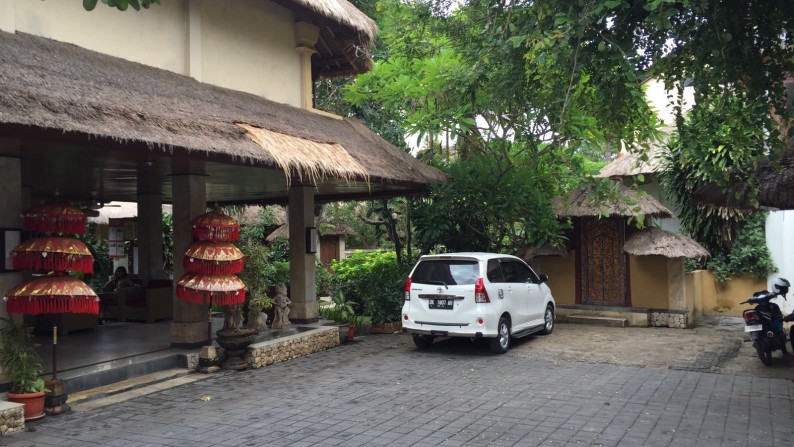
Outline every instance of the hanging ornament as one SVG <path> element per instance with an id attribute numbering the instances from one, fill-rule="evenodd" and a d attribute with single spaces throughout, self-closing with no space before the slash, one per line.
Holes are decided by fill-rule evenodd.
<path id="1" fill-rule="evenodd" d="M 211 275 L 216 274 L 236 274 L 242 272 L 244 265 L 244 254 L 233 243 L 223 242 L 199 241 L 191 245 L 186 251 L 183 258 L 183 266 L 186 271 L 195 273 Z"/>
<path id="2" fill-rule="evenodd" d="M 64 233 L 83 234 L 86 230 L 86 216 L 80 209 L 74 206 L 70 202 L 63 200 L 57 200 L 55 201 L 36 205 L 27 209 L 22 212 L 23 224 L 25 230 L 46 233 Z"/>
<path id="3" fill-rule="evenodd" d="M 205 275 L 189 272 L 182 275 L 176 284 L 176 293 L 177 297 L 194 304 L 215 304 L 225 306 L 244 303 L 245 297 L 245 285 L 236 275 Z"/>
<path id="4" fill-rule="evenodd" d="M 24 242 L 12 250 L 12 263 L 14 268 L 18 270 L 53 271 L 71 271 L 93 274 L 93 258 L 89 249 L 82 241 L 74 238 L 48 236 L 30 239 Z"/>
<path id="5" fill-rule="evenodd" d="M 7 312 L 33 315 L 46 314 L 83 313 L 98 315 L 99 311 L 99 299 L 94 291 L 81 280 L 59 273 L 54 275 L 35 277 L 13 288 L 5 297 Z"/>
<path id="6" fill-rule="evenodd" d="M 239 237 L 239 226 L 233 218 L 218 211 L 212 211 L 195 217 L 191 222 L 191 232 L 194 237 L 202 241 L 229 242 L 236 241 Z"/>

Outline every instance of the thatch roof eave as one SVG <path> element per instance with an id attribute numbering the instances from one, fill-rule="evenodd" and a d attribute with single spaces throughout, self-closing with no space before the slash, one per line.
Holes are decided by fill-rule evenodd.
<path id="1" fill-rule="evenodd" d="M 628 237 L 624 244 L 624 252 L 636 256 L 648 256 L 653 255 L 662 256 L 670 258 L 704 258 L 710 256 L 709 252 L 697 242 L 690 238 L 683 235 L 666 231 L 656 227 L 649 227 L 638 231 Z"/>
<path id="2" fill-rule="evenodd" d="M 286 167 L 269 151 L 265 151 L 239 124 L 265 129 L 271 133 L 317 145 L 332 145 L 357 164 L 355 172 L 337 163 L 336 169 L 326 169 L 321 164 L 313 178 L 340 178 L 358 182 L 379 181 L 396 185 L 410 185 L 410 189 L 420 190 L 429 183 L 444 181 L 446 177 L 442 172 L 421 162 L 387 142 L 354 119 L 338 119 L 269 100 L 250 94 L 201 83 L 192 78 L 53 40 L 21 33 L 0 33 L 0 126 L 10 125 L 30 128 L 51 129 L 59 132 L 118 142 L 134 142 L 146 147 L 169 151 L 173 148 L 183 148 L 191 153 L 224 156 L 239 163 Z M 311 167 L 300 163 L 287 163 L 288 168 L 311 176 Z"/>

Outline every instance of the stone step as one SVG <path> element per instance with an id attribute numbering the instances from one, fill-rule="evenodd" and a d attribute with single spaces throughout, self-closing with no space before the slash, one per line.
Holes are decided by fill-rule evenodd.
<path id="1" fill-rule="evenodd" d="M 145 395 L 184 384 L 212 377 L 214 375 L 197 373 L 181 368 L 174 368 L 140 376 L 103 386 L 69 394 L 68 404 L 75 410 L 83 411 L 127 400 L 136 397 Z"/>
<path id="2" fill-rule="evenodd" d="M 586 324 L 613 327 L 627 327 L 627 318 L 596 316 L 580 314 L 573 314 L 568 316 L 566 320 L 569 323 Z"/>
<path id="3" fill-rule="evenodd" d="M 67 394 L 73 394 L 86 390 L 95 389 L 154 373 L 176 369 L 180 369 L 187 373 L 190 362 L 188 357 L 195 354 L 180 353 L 176 354 L 169 351 L 155 352 L 74 369 L 59 373 L 59 379 L 63 380 Z"/>

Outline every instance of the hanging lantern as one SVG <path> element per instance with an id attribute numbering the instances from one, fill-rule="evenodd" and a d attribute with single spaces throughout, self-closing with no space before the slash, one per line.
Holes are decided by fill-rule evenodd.
<path id="1" fill-rule="evenodd" d="M 41 237 L 27 240 L 12 250 L 12 262 L 15 269 L 22 270 L 71 271 L 93 274 L 93 258 L 88 248 L 82 241 L 73 238 L 59 237 Z"/>
<path id="2" fill-rule="evenodd" d="M 35 277 L 13 288 L 5 297 L 7 312 L 33 315 L 46 314 L 83 313 L 98 315 L 99 311 L 99 299 L 94 291 L 87 285 L 78 279 L 60 273 L 55 275 Z"/>
<path id="3" fill-rule="evenodd" d="M 226 242 L 199 241 L 191 245 L 186 251 L 183 258 L 183 266 L 186 271 L 196 273 L 207 275 L 224 274 L 224 275 L 240 273 L 243 269 L 245 256 L 234 244 Z"/>
<path id="4" fill-rule="evenodd" d="M 235 220 L 229 216 L 217 211 L 212 211 L 195 217 L 191 222 L 191 232 L 194 237 L 202 241 L 231 242 L 239 239 L 239 226 Z"/>
<path id="5" fill-rule="evenodd" d="M 205 275 L 189 272 L 182 275 L 176 284 L 176 293 L 177 297 L 194 304 L 214 304 L 227 306 L 244 303 L 245 297 L 245 285 L 236 275 Z"/>
<path id="6" fill-rule="evenodd" d="M 83 234 L 86 230 L 86 216 L 80 209 L 63 200 L 59 200 L 38 205 L 25 209 L 22 213 L 25 230 L 47 233 L 70 233 Z"/>

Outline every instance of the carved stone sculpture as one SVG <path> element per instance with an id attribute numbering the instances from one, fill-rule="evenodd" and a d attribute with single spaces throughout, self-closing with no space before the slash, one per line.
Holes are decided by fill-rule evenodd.
<path id="1" fill-rule="evenodd" d="M 274 297 L 274 315 L 272 327 L 274 329 L 279 329 L 291 326 L 288 316 L 290 311 L 289 305 L 291 304 L 291 301 L 287 295 L 287 287 L 283 284 L 278 284 L 276 287 L 276 293 Z"/>

